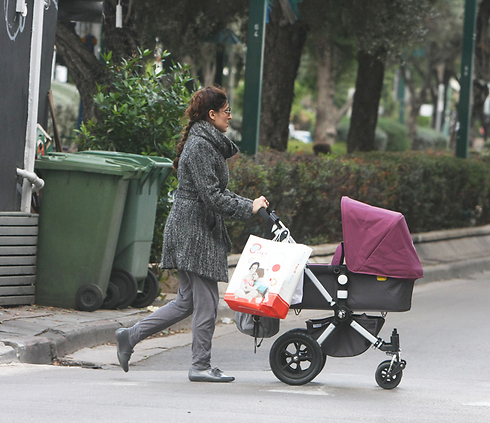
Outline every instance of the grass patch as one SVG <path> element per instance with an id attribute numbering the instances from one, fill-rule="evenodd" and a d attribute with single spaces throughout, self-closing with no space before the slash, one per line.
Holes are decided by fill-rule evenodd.
<path id="1" fill-rule="evenodd" d="M 304 143 L 297 140 L 289 139 L 288 144 L 287 152 L 291 153 L 308 154 L 313 154 L 313 149 L 314 143 Z M 332 154 L 338 156 L 344 156 L 347 152 L 347 147 L 345 142 L 336 142 L 331 146 L 332 150 Z"/>

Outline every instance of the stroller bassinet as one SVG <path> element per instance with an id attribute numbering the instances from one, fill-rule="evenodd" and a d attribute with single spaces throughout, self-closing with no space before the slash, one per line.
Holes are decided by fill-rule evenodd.
<path id="1" fill-rule="evenodd" d="M 391 356 L 390 360 L 383 361 L 378 367 L 375 374 L 378 385 L 386 389 L 392 389 L 400 383 L 406 361 L 402 360 L 397 329 L 392 330 L 390 342 L 383 341 L 378 335 L 384 323 L 385 312 L 401 312 L 410 310 L 414 281 L 424 275 L 403 214 L 375 207 L 344 197 L 341 202 L 343 241 L 338 247 L 331 264 L 308 264 L 304 273 L 302 301 L 289 307 L 296 310 L 307 309 L 332 310 L 334 316 L 306 321 L 306 329 L 293 329 L 277 339 L 271 348 L 270 359 L 271 368 L 278 379 L 293 386 L 308 383 L 318 375 L 324 366 L 328 355 L 336 357 L 352 357 L 365 352 L 371 345 Z M 263 211 L 263 217 L 272 221 L 272 233 L 276 241 L 293 242 L 288 230 L 274 212 Z M 370 316 L 356 312 L 381 312 L 381 316 Z"/>

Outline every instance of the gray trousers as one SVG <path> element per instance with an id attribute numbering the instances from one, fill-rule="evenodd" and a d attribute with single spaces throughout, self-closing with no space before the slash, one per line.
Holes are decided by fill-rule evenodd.
<path id="1" fill-rule="evenodd" d="M 159 332 L 193 314 L 192 325 L 192 368 L 198 370 L 208 370 L 211 366 L 211 353 L 212 339 L 215 328 L 219 298 L 218 283 L 188 271 L 178 270 L 179 288 L 176 299 L 157 310 L 149 316 L 137 323 L 129 329 L 129 341 L 132 346 L 151 335 Z"/>

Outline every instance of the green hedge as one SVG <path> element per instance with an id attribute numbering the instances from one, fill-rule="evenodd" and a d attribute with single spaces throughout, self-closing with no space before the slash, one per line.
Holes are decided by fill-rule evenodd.
<path id="1" fill-rule="evenodd" d="M 443 149 L 447 148 L 448 141 L 446 137 L 440 132 L 430 128 L 418 127 L 413 144 L 412 149 L 415 150 L 438 149 Z"/>
<path id="2" fill-rule="evenodd" d="M 408 134 L 408 130 L 406 126 L 396 121 L 386 118 L 382 117 L 378 118 L 377 127 L 382 130 L 387 134 L 388 140 L 386 148 L 386 151 L 399 152 L 406 151 L 410 149 L 410 140 Z"/>
<path id="3" fill-rule="evenodd" d="M 340 198 L 346 196 L 376 206 L 402 212 L 412 233 L 416 233 L 490 223 L 490 168 L 487 162 L 475 159 L 461 159 L 444 155 L 424 152 L 386 153 L 375 152 L 361 155 L 342 157 L 304 155 L 263 151 L 255 158 L 241 156 L 230 161 L 230 189 L 251 199 L 264 194 L 291 232 L 296 241 L 311 245 L 340 241 L 342 237 Z M 256 216 L 247 223 L 235 222 L 228 225 L 235 252 L 240 252 L 249 234 L 264 235 L 264 223 Z"/>

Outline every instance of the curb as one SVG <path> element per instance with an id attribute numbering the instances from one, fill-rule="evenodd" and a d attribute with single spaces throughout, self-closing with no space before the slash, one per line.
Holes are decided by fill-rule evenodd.
<path id="1" fill-rule="evenodd" d="M 0 364 L 8 364 L 14 362 L 19 362 L 16 351 L 13 347 L 5 345 L 3 342 L 0 342 Z"/>
<path id="2" fill-rule="evenodd" d="M 415 284 L 419 285 L 432 282 L 452 279 L 465 277 L 471 274 L 486 271 L 490 269 L 490 257 L 482 257 L 484 258 L 470 259 L 456 263 L 427 266 L 424 270 L 424 278 L 416 280 Z"/>
<path id="3" fill-rule="evenodd" d="M 151 313 L 149 311 L 143 311 L 136 315 L 125 316 L 115 319 L 101 320 L 83 324 L 66 324 L 47 329 L 35 336 L 17 337 L 7 338 L 0 342 L 0 364 L 18 363 L 41 364 L 51 364 L 54 359 L 68 355 L 84 348 L 90 348 L 109 343 L 115 343 L 115 331 L 122 327 L 130 327 Z M 227 318 L 233 319 L 235 314 L 221 298 L 218 308 L 218 321 Z M 169 330 L 178 331 L 190 329 L 192 324 L 192 315 L 170 327 Z"/>
<path id="4" fill-rule="evenodd" d="M 63 356 L 74 352 L 83 348 L 89 348 L 106 343 L 115 342 L 115 332 L 118 328 L 131 326 L 141 319 L 141 315 L 137 317 L 131 316 L 126 316 L 120 319 L 114 320 L 103 320 L 81 325 L 64 325 L 56 327 L 56 329 L 48 329 L 41 333 L 35 336 L 21 337 L 14 337 L 10 339 L 4 339 L 2 343 L 6 346 L 4 354 L 0 346 L 0 363 L 11 362 L 17 361 L 18 362 L 36 364 L 51 364 L 54 358 Z"/>

